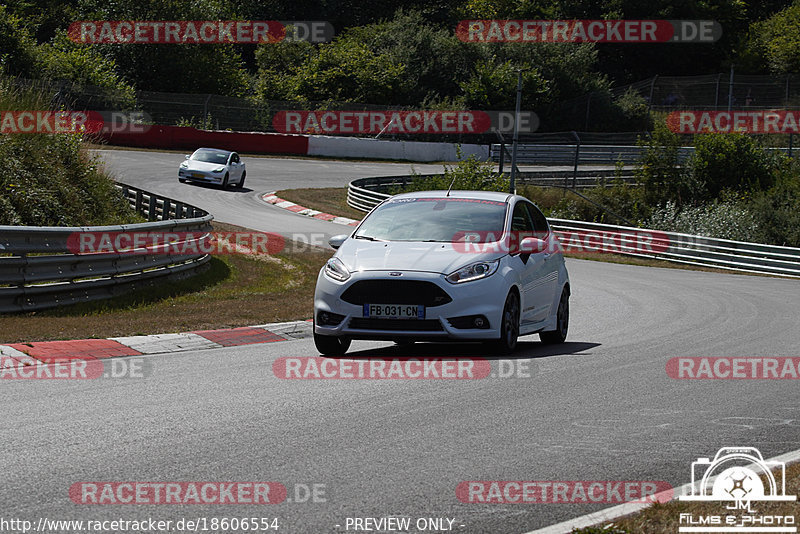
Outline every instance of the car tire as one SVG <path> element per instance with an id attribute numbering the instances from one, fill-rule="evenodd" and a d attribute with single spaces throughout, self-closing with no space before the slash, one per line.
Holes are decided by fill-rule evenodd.
<path id="1" fill-rule="evenodd" d="M 318 351 L 324 356 L 341 356 L 345 354 L 349 348 L 351 343 L 351 339 L 345 337 L 320 335 L 315 332 L 313 336 L 315 345 Z"/>
<path id="2" fill-rule="evenodd" d="M 177 180 L 181 183 L 186 183 L 186 179 L 182 178 L 180 178 Z"/>
<path id="3" fill-rule="evenodd" d="M 550 331 L 544 331 L 539 333 L 540 339 L 544 344 L 556 344 L 563 343 L 566 339 L 568 331 L 569 321 L 569 290 L 565 287 L 562 292 L 556 316 L 556 322 L 557 326 L 556 330 Z"/>
<path id="4" fill-rule="evenodd" d="M 244 186 L 246 174 L 246 172 L 243 172 L 241 178 L 239 182 L 235 187 L 239 189 L 242 189 Z"/>
<path id="5" fill-rule="evenodd" d="M 230 174 L 226 173 L 223 180 L 222 185 L 221 184 L 222 189 L 226 189 L 228 187 L 229 175 Z"/>
<path id="6" fill-rule="evenodd" d="M 491 342 L 495 352 L 501 354 L 511 354 L 516 348 L 519 335 L 520 311 L 520 300 L 518 294 L 514 291 L 510 291 L 506 298 L 501 318 L 500 333 L 500 338 Z"/>

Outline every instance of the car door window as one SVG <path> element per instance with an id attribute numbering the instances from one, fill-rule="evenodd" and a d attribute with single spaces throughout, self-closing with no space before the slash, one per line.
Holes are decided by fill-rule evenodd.
<path id="1" fill-rule="evenodd" d="M 524 237 L 529 237 L 534 235 L 534 226 L 529 212 L 524 202 L 518 202 L 515 206 L 512 217 L 511 230 L 512 231 L 510 248 L 512 253 L 518 252 L 519 244 Z"/>
<path id="2" fill-rule="evenodd" d="M 549 232 L 549 226 L 545 217 L 539 209 L 534 205 L 526 203 L 526 206 L 529 212 L 532 222 L 534 231 L 537 237 L 543 239 Z"/>

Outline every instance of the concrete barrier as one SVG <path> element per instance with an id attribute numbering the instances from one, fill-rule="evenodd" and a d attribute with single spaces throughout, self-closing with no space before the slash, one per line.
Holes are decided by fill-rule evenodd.
<path id="1" fill-rule="evenodd" d="M 411 141 L 392 141 L 369 138 L 343 137 L 312 135 L 308 139 L 308 155 L 335 157 L 356 157 L 416 161 L 422 162 L 441 161 L 458 161 L 456 144 L 452 143 L 419 142 Z M 474 154 L 481 162 L 489 159 L 489 145 L 462 144 L 462 159 Z"/>

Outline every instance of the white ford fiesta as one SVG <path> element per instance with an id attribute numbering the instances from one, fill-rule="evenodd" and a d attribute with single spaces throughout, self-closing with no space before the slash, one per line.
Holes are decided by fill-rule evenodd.
<path id="1" fill-rule="evenodd" d="M 486 341 L 502 354 L 515 350 L 518 336 L 538 333 L 543 343 L 563 343 L 568 331 L 570 283 L 560 246 L 541 211 L 524 197 L 506 193 L 478 191 L 430 191 L 397 195 L 379 204 L 350 235 L 335 236 L 328 242 L 338 252 L 320 269 L 314 299 L 314 339 L 318 351 L 324 355 L 344 355 L 353 339 L 391 340 L 401 344 L 424 340 Z"/>

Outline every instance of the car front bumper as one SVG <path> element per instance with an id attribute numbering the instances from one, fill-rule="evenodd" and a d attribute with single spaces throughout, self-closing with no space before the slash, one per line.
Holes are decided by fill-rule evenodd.
<path id="1" fill-rule="evenodd" d="M 180 169 L 178 174 L 179 178 L 189 181 L 193 181 L 218 184 L 223 182 L 224 173 L 214 173 L 201 171 Z"/>
<path id="2" fill-rule="evenodd" d="M 390 276 L 389 271 L 376 271 L 354 272 L 346 282 L 338 282 L 325 275 L 324 268 L 319 273 L 314 300 L 315 333 L 330 336 L 343 336 L 355 339 L 368 339 L 391 340 L 401 338 L 467 340 L 490 340 L 499 338 L 502 310 L 510 285 L 498 271 L 487 278 L 459 284 L 451 284 L 446 281 L 443 274 L 425 272 L 405 271 L 399 276 Z M 416 296 L 412 293 L 397 299 L 397 291 L 377 291 L 355 302 L 347 302 L 341 298 L 349 288 L 362 281 L 368 281 L 373 288 L 376 283 L 392 284 L 399 282 L 426 282 L 435 285 L 450 297 L 452 301 L 442 304 L 425 306 L 425 319 L 388 319 L 364 317 L 364 299 L 369 304 L 424 304 L 419 301 L 428 298 L 423 294 Z M 344 317 L 335 324 L 320 324 L 319 316 L 321 312 L 339 315 Z M 475 328 L 473 320 L 476 316 L 484 318 L 486 324 L 481 328 Z M 393 293 L 396 297 L 387 299 L 384 295 Z"/>

